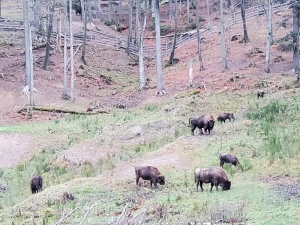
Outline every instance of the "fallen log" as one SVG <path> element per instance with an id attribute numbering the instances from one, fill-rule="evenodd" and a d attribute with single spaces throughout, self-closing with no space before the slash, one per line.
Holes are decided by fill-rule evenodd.
<path id="1" fill-rule="evenodd" d="M 93 115 L 103 113 L 109 113 L 109 111 L 105 110 L 98 109 L 93 111 L 94 112 L 73 111 L 75 110 L 61 109 L 49 108 L 43 107 L 36 106 L 32 107 L 32 110 L 41 111 L 49 112 L 60 113 L 68 113 L 72 114 L 87 115 Z M 26 107 L 24 107 L 19 110 L 18 109 L 18 113 L 23 113 L 28 111 L 28 108 Z"/>

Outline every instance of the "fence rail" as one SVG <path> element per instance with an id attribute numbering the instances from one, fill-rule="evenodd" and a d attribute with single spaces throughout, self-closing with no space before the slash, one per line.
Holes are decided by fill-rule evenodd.
<path id="1" fill-rule="evenodd" d="M 100 31 L 89 31 L 87 37 L 93 42 L 104 46 L 116 48 L 127 48 L 127 38 L 123 36 L 118 36 L 118 37 L 104 33 Z M 237 11 L 236 5 L 235 7 L 228 9 L 224 24 L 226 29 L 236 24 L 242 23 L 241 10 Z M 266 10 L 265 6 L 260 4 L 249 8 L 245 9 L 245 18 L 247 19 L 256 18 L 266 14 Z M 190 42 L 197 39 L 197 32 L 193 31 L 193 32 L 182 33 L 178 35 L 176 43 L 176 48 L 181 47 Z M 20 30 L 24 29 L 23 22 L 19 21 L 2 20 L 0 23 L 0 30 Z M 156 58 L 156 45 L 154 44 L 152 45 L 144 45 L 143 48 L 144 53 L 144 57 L 149 58 Z M 220 28 L 219 24 L 212 23 L 208 29 L 202 30 L 201 29 L 200 34 L 201 38 L 215 32 L 219 32 Z M 162 56 L 169 54 L 172 51 L 173 41 L 169 41 L 161 44 L 161 48 Z M 289 1 L 282 4 L 276 4 L 272 6 L 273 13 L 283 10 L 287 10 L 292 3 Z M 138 56 L 139 54 L 139 47 L 137 44 L 131 43 L 129 47 L 129 53 Z M 81 40 L 81 37 L 74 37 L 75 40 Z"/>

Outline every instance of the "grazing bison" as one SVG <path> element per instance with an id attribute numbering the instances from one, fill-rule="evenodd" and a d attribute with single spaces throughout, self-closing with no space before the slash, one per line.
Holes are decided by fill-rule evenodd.
<path id="1" fill-rule="evenodd" d="M 30 183 L 32 194 L 37 193 L 41 191 L 42 191 L 42 187 L 43 183 L 42 177 L 38 175 L 34 175 L 31 180 Z"/>
<path id="2" fill-rule="evenodd" d="M 214 167 L 200 168 L 196 168 L 195 171 L 195 180 L 197 191 L 198 193 L 198 188 L 199 184 L 202 191 L 203 191 L 203 186 L 202 188 L 203 183 L 211 183 L 211 188 L 210 190 L 211 192 L 214 185 L 216 186 L 216 190 L 218 190 L 218 186 L 221 186 L 223 190 L 230 190 L 231 182 L 228 178 L 226 172 L 220 167 L 212 166 Z"/>
<path id="3" fill-rule="evenodd" d="M 221 113 L 217 118 L 218 121 L 222 123 L 223 122 L 225 123 L 227 119 L 230 120 L 231 123 L 231 120 L 235 120 L 234 115 L 233 117 L 233 113 Z"/>
<path id="4" fill-rule="evenodd" d="M 194 135 L 194 131 L 198 126 L 199 130 L 199 134 L 203 134 L 202 127 L 204 130 L 204 132 L 210 134 L 210 131 L 213 129 L 215 121 L 212 115 L 202 115 L 201 117 L 197 118 L 190 118 L 189 120 L 189 124 L 191 128 L 191 132 L 193 136 Z"/>
<path id="5" fill-rule="evenodd" d="M 263 98 L 265 93 L 264 91 L 259 91 L 258 90 L 257 95 L 258 100 L 260 97 Z"/>
<path id="6" fill-rule="evenodd" d="M 224 163 L 230 163 L 235 166 L 238 166 L 236 165 L 240 163 L 239 162 L 238 158 L 235 155 L 223 153 L 224 154 L 220 154 L 219 156 L 220 162 L 220 166 L 223 167 Z"/>
<path id="7" fill-rule="evenodd" d="M 158 182 L 160 185 L 164 185 L 165 183 L 165 177 L 160 173 L 156 167 L 148 166 L 137 166 L 135 167 L 136 181 L 136 185 L 138 185 L 140 177 L 145 180 L 150 180 L 151 187 L 152 187 L 152 182 L 156 188 Z"/>

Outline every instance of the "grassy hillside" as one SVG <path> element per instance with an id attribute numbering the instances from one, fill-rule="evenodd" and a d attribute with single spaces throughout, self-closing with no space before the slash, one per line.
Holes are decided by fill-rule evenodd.
<path id="1" fill-rule="evenodd" d="M 75 209 L 73 213 L 64 220 L 64 224 L 79 224 L 92 206 L 85 220 L 85 224 L 115 224 L 125 207 L 125 216 L 132 219 L 133 225 L 141 221 L 146 224 L 156 224 L 160 221 L 164 224 L 184 224 L 198 222 L 246 222 L 250 224 L 297 224 L 299 212 L 299 195 L 296 190 L 299 184 L 298 179 L 300 142 L 299 134 L 300 120 L 299 115 L 300 99 L 298 90 L 291 89 L 271 93 L 259 101 L 252 92 L 189 95 L 184 92 L 165 100 L 164 103 L 153 103 L 130 110 L 113 109 L 110 113 L 90 116 L 71 115 L 59 120 L 13 126 L 1 127 L 0 132 L 28 134 L 33 138 L 35 145 L 41 146 L 39 154 L 13 168 L 1 170 L 0 224 L 8 224 L 13 221 L 17 224 L 28 224 L 33 215 L 37 224 L 42 224 L 43 219 L 48 224 L 53 224 L 61 218 L 63 213 L 67 214 Z M 237 168 L 225 164 L 225 169 L 233 183 L 230 191 L 217 191 L 209 192 L 210 185 L 204 183 L 204 192 L 196 192 L 193 174 L 194 168 L 198 166 L 203 167 L 219 164 L 218 156 L 221 152 L 236 153 L 241 163 Z M 236 122 L 221 124 L 217 123 L 211 136 L 191 136 L 187 118 L 212 113 L 216 118 L 219 112 L 232 111 L 236 118 Z M 148 182 L 142 182 L 142 188 L 136 188 L 134 170 L 135 165 L 154 165 L 166 176 L 166 185 L 151 190 Z M 43 191 L 34 195 L 30 194 L 29 180 L 34 173 L 40 174 L 44 179 Z M 82 160 L 72 160 L 69 156 L 70 152 L 82 151 Z M 74 200 L 67 201 L 63 196 L 64 192 L 72 193 Z M 96 152 L 84 151 L 82 146 L 92 145 Z M 146 212 L 132 218 L 145 208 Z M 95 155 L 100 152 L 101 156 L 95 161 Z"/>

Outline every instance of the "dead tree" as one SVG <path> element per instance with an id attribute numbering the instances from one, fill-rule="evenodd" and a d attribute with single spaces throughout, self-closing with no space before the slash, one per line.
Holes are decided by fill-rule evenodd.
<path id="1" fill-rule="evenodd" d="M 270 50 L 272 31 L 272 0 L 268 0 L 268 32 L 267 36 L 266 53 L 265 66 L 264 70 L 266 73 L 270 73 Z"/>
<path id="2" fill-rule="evenodd" d="M 178 21 L 177 10 L 177 2 L 175 2 L 174 18 L 174 23 L 175 21 L 174 27 L 175 25 L 174 31 L 174 35 L 172 48 L 169 60 L 169 64 L 172 65 L 174 64 L 174 58 L 176 46 L 177 35 L 178 31 L 178 23 L 177 19 Z"/>
<path id="3" fill-rule="evenodd" d="M 157 95 L 162 94 L 162 95 L 166 94 L 166 93 L 163 82 L 162 65 L 162 61 L 161 44 L 160 37 L 161 39 L 160 32 L 160 21 L 159 4 L 159 0 L 154 0 L 155 22 L 156 43 L 156 57 L 157 75 L 157 91 L 156 93 Z"/>
<path id="4" fill-rule="evenodd" d="M 25 36 L 24 34 L 25 40 L 25 86 L 22 91 L 21 94 L 25 93 L 28 97 L 28 93 L 30 90 L 30 97 L 29 95 L 30 100 L 30 104 L 32 107 L 34 103 L 33 94 L 34 87 L 33 86 L 33 61 L 32 46 L 31 31 L 29 17 L 28 19 L 29 13 L 29 5 L 28 0 L 23 0 L 23 12 L 24 24 L 24 28 Z"/>
<path id="5" fill-rule="evenodd" d="M 297 74 L 298 74 L 298 76 L 297 80 L 299 81 L 299 26 L 300 20 L 299 15 L 299 6 L 300 6 L 298 2 L 294 2 L 292 7 L 293 9 L 293 30 L 292 34 L 293 38 L 293 61 L 294 73 Z"/>
<path id="6" fill-rule="evenodd" d="M 52 26 L 53 21 L 54 7 L 54 3 L 53 1 L 49 1 L 48 4 L 48 11 L 47 15 L 48 19 L 47 30 L 47 39 L 46 48 L 45 59 L 43 69 L 47 70 L 48 62 L 49 64 L 50 50 L 50 44 L 51 40 Z"/>
<path id="7" fill-rule="evenodd" d="M 147 82 L 146 81 L 144 66 L 144 63 L 143 58 L 144 60 L 143 43 L 144 33 L 146 26 L 146 21 L 147 15 L 145 12 L 144 18 L 144 22 L 143 27 L 142 29 L 139 21 L 138 23 L 138 27 L 140 36 L 139 41 L 140 46 L 139 49 L 139 67 L 140 87 L 141 89 L 144 88 Z"/>
<path id="8" fill-rule="evenodd" d="M 71 101 L 74 102 L 75 102 L 74 91 L 74 63 L 73 46 L 73 34 L 72 17 L 72 13 L 70 13 L 69 14 L 69 22 L 70 40 L 70 61 L 71 69 L 70 67 L 71 73 Z M 72 11 L 72 0 L 69 0 L 69 7 L 70 12 Z"/>
<path id="9" fill-rule="evenodd" d="M 224 13 L 224 0 L 220 0 L 220 5 L 221 21 L 221 39 L 222 61 L 222 70 L 224 71 L 228 70 L 228 68 L 226 56 L 226 49 L 225 36 Z"/>
<path id="10" fill-rule="evenodd" d="M 241 3 L 241 13 L 243 24 L 244 37 L 242 41 L 240 42 L 245 42 L 243 43 L 249 42 L 249 38 L 248 36 L 246 24 L 245 11 L 245 0 L 242 0 Z"/>
<path id="11" fill-rule="evenodd" d="M 201 44 L 201 40 L 199 26 L 199 0 L 196 0 L 196 22 L 197 36 L 198 52 L 198 57 L 200 65 L 200 71 L 203 71 L 204 69 L 202 58 Z"/>

